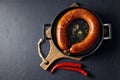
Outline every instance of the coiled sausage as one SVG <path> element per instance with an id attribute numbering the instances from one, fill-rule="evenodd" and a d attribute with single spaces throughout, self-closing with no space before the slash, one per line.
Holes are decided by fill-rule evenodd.
<path id="1" fill-rule="evenodd" d="M 70 53 L 80 53 L 86 50 L 87 50 L 94 45 L 96 41 L 98 38 L 100 30 L 100 24 L 98 18 L 90 11 L 86 9 L 82 8 L 75 8 L 77 9 L 73 9 L 67 12 L 62 16 L 58 22 L 56 30 L 56 36 L 58 45 L 60 48 L 61 49 L 64 51 L 65 50 L 70 51 Z M 84 40 L 83 40 L 80 42 L 79 42 L 72 44 L 72 45 L 69 49 L 68 44 L 68 36 L 67 38 L 68 34 L 67 36 L 69 26 L 72 21 L 76 20 L 77 19 L 82 19 L 86 21 L 87 22 L 89 26 L 89 30 L 87 35 Z"/>

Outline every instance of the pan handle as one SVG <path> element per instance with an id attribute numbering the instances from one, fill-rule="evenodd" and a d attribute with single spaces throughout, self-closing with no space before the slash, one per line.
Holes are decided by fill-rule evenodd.
<path id="1" fill-rule="evenodd" d="M 104 34 L 104 38 L 103 39 L 105 40 L 112 39 L 112 35 L 111 28 L 111 24 L 107 23 L 108 24 L 103 24 L 104 28 L 103 32 Z"/>
<path id="2" fill-rule="evenodd" d="M 46 35 L 46 30 L 49 29 L 47 28 L 51 26 L 51 24 L 44 24 L 43 27 L 43 39 L 47 40 L 45 39 L 50 39 L 52 38 L 48 38 Z"/>
<path id="3" fill-rule="evenodd" d="M 42 31 L 43 29 L 43 33 L 42 38 L 40 38 L 37 44 L 38 49 L 38 53 L 40 57 L 45 64 L 48 64 L 49 63 L 44 57 L 41 51 L 41 46 L 44 41 L 47 40 L 52 39 L 47 37 L 45 31 L 46 33 L 47 28 L 51 26 L 51 24 L 44 24 L 43 27 Z"/>

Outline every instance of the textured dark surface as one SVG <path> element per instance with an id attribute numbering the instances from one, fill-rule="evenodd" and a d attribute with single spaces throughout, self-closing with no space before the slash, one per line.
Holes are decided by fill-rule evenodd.
<path id="1" fill-rule="evenodd" d="M 68 0 L 0 0 L 0 80 L 74 80 L 120 80 L 120 34 L 120 9 L 120 0 Z M 112 25 L 113 39 L 108 41 L 104 41 L 100 48 L 92 55 L 84 59 L 79 63 L 82 63 L 92 68 L 90 72 L 92 76 L 90 77 L 85 77 L 78 73 L 74 72 L 66 71 L 62 70 L 58 70 L 55 74 L 51 75 L 48 71 L 44 71 L 39 65 L 41 61 L 41 60 L 38 55 L 37 50 L 37 42 L 42 35 L 41 36 L 42 30 L 42 25 L 46 23 L 50 23 L 57 14 L 64 9 L 70 6 L 73 2 L 77 2 L 83 6 L 85 6 L 89 8 L 95 12 L 100 17 L 104 24 L 105 23 L 112 23 Z M 43 46 L 43 52 L 44 52 L 46 56 L 50 48 L 49 47 L 47 40 Z M 73 61 L 75 60 L 62 59 L 58 61 Z M 80 62 L 78 61 L 74 61 L 78 63 Z"/>

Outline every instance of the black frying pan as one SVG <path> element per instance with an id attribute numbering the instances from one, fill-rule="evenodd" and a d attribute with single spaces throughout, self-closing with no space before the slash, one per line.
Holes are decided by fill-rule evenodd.
<path id="1" fill-rule="evenodd" d="M 59 20 L 65 13 L 71 10 L 78 8 L 83 8 L 88 10 L 94 14 L 94 16 L 95 14 L 98 19 L 100 23 L 100 34 L 98 39 L 94 45 L 88 50 L 84 52 L 79 54 L 79 52 L 77 55 L 75 54 L 76 55 L 70 54 L 70 56 L 86 56 L 92 53 L 98 49 L 104 38 L 104 25 L 98 16 L 89 9 L 84 7 L 71 7 L 69 8 L 68 8 L 59 13 L 55 18 L 52 23 L 53 24 L 49 24 L 48 26 L 48 24 L 44 26 L 44 28 L 49 26 L 51 27 L 51 38 L 53 41 L 56 47 L 63 53 L 63 52 L 59 47 L 56 40 L 56 34 L 55 36 L 56 32 L 56 27 Z M 50 39 L 46 37 L 45 37 L 45 39 Z M 44 30 L 45 30 L 46 29 L 44 29 Z M 45 34 L 44 33 L 44 35 L 45 35 Z"/>

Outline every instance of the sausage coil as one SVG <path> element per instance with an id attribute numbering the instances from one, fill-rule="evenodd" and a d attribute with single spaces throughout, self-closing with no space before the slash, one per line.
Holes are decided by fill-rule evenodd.
<path id="1" fill-rule="evenodd" d="M 100 30 L 100 24 L 98 18 L 90 11 L 86 9 L 82 8 L 76 8 L 78 9 L 73 9 L 67 12 L 62 16 L 58 22 L 56 29 L 56 35 L 57 43 L 60 48 L 60 49 L 64 51 L 65 50 L 69 50 L 71 54 L 72 53 L 74 54 L 76 53 L 80 53 L 85 51 L 92 47 L 95 43 L 99 36 Z M 67 39 L 68 34 L 67 36 L 69 26 L 71 22 L 72 22 L 77 19 L 82 19 L 86 21 L 89 27 L 89 30 L 87 36 L 82 41 L 72 44 L 70 48 L 68 46 L 68 37 Z"/>

